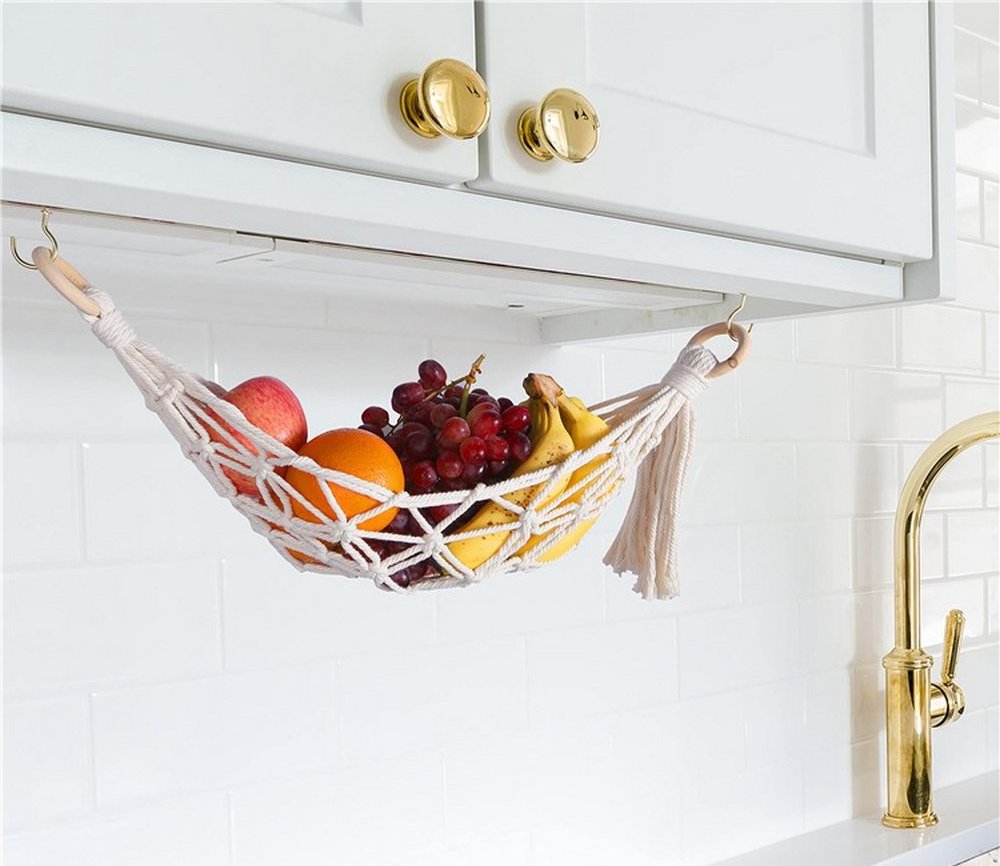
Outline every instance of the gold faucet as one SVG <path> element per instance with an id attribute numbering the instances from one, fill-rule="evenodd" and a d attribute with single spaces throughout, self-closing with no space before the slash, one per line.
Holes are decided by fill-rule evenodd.
<path id="1" fill-rule="evenodd" d="M 904 484 L 896 514 L 894 530 L 894 587 L 895 647 L 881 660 L 886 672 L 886 715 L 888 806 L 881 823 L 890 828 L 916 828 L 933 826 L 939 820 L 933 810 L 931 783 L 931 729 L 956 720 L 965 709 L 964 693 L 954 680 L 965 618 L 960 610 L 951 610 L 946 620 L 940 683 L 932 683 L 929 676 L 933 658 L 923 650 L 920 640 L 920 586 L 919 555 L 920 525 L 929 489 L 941 470 L 958 454 L 974 443 L 1000 436 L 1000 412 L 991 412 L 965 420 L 943 433 L 922 454 Z"/>

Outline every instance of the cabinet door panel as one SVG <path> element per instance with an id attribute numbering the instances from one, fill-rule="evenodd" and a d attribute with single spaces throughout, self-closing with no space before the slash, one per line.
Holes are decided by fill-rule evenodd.
<path id="1" fill-rule="evenodd" d="M 475 66 L 473 0 L 398 3 L 367 0 L 310 3 L 263 2 L 201 3 L 4 3 L 3 104 L 8 108 L 307 161 L 444 182 L 460 182 L 475 176 L 477 168 L 476 142 L 420 138 L 405 127 L 398 110 L 398 89 L 434 59 L 451 56 Z"/>
<path id="2" fill-rule="evenodd" d="M 820 3 L 742 3 L 620 2 L 527 3 L 485 0 L 482 51 L 496 107 L 478 186 L 503 193 L 782 242 L 895 259 L 929 258 L 931 235 L 928 8 L 926 2 L 866 0 Z M 593 102 L 601 121 L 601 145 L 587 163 L 535 162 L 522 151 L 514 135 L 519 112 L 555 87 L 573 87 Z"/>

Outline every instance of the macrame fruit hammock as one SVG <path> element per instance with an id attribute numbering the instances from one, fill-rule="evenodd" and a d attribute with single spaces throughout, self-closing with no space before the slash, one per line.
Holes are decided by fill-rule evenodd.
<path id="1" fill-rule="evenodd" d="M 678 501 L 692 442 L 695 421 L 689 403 L 715 378 L 737 367 L 751 348 L 748 331 L 732 321 L 711 325 L 695 334 L 661 381 L 589 408 L 580 404 L 584 440 L 559 461 L 474 489 L 420 494 L 398 493 L 315 463 L 250 424 L 236 407 L 218 396 L 209 383 L 140 341 L 107 294 L 97 291 L 54 250 L 38 247 L 31 260 L 44 277 L 77 307 L 99 340 L 111 349 L 168 430 L 220 496 L 226 498 L 296 569 L 371 579 L 381 588 L 402 592 L 475 584 L 495 574 L 532 569 L 559 556 L 581 539 L 634 471 L 638 477 L 625 522 L 603 561 L 620 574 L 630 572 L 637 577 L 634 589 L 645 598 L 668 598 L 677 594 L 675 531 Z M 367 520 L 394 509 L 408 509 L 422 528 L 418 536 L 362 529 Z M 282 477 L 289 466 L 313 476 L 329 502 L 331 516 L 316 508 Z M 368 497 L 375 503 L 369 510 L 348 517 L 332 494 L 331 485 Z M 733 355 L 721 363 L 703 344 L 709 338 L 727 333 L 739 344 Z M 438 574 L 408 584 L 393 578 L 415 563 L 432 559 Z M 473 568 L 455 554 L 458 545 L 482 544 L 491 552 Z M 238 492 L 230 478 L 234 473 L 255 478 L 258 496 Z M 426 515 L 432 505 L 458 505 L 448 517 L 434 524 Z M 459 525 L 460 517 L 477 511 L 490 508 L 490 520 Z M 391 555 L 380 555 L 376 542 L 393 542 Z M 294 516 L 293 501 L 308 513 L 312 519 Z"/>

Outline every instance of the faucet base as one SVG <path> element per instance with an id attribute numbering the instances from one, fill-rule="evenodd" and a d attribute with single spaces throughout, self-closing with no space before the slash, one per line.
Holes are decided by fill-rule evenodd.
<path id="1" fill-rule="evenodd" d="M 938 823 L 938 817 L 933 811 L 925 815 L 918 816 L 898 817 L 885 813 L 880 821 L 885 827 L 895 829 L 911 829 L 931 827 Z"/>

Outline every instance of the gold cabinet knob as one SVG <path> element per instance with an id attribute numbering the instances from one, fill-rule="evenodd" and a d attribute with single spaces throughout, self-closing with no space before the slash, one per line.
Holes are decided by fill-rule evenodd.
<path id="1" fill-rule="evenodd" d="M 400 109 L 405 122 L 418 135 L 428 138 L 443 136 L 462 140 L 474 138 L 482 132 L 490 118 L 491 106 L 485 82 L 475 70 L 460 61 L 452 59 L 441 59 L 430 64 L 419 77 L 406 82 L 400 94 Z"/>
<path id="2" fill-rule="evenodd" d="M 537 161 L 549 161 L 554 157 L 570 163 L 579 163 L 588 159 L 597 148 L 599 141 L 599 120 L 593 105 L 581 94 L 571 89 L 561 88 L 549 92 L 537 106 L 525 110 L 518 120 L 518 138 L 524 150 Z"/>

